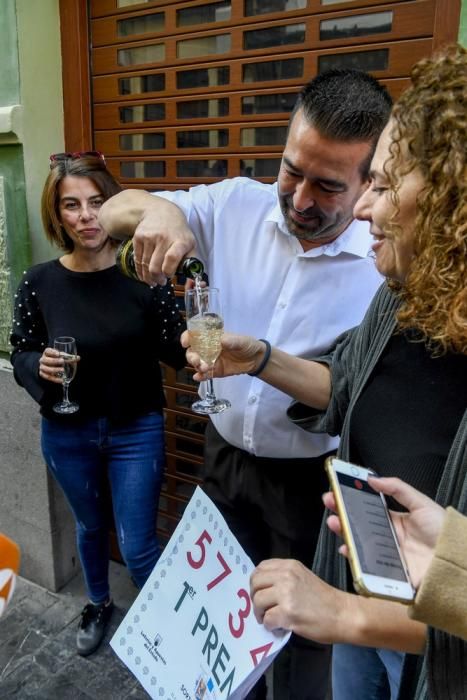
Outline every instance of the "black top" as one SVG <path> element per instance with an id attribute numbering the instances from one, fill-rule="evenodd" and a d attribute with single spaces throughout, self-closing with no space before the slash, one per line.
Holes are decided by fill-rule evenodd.
<path id="1" fill-rule="evenodd" d="M 393 335 L 356 403 L 350 425 L 350 461 L 375 470 L 380 476 L 396 476 L 406 481 L 430 497 L 435 498 L 446 460 L 467 404 L 467 356 L 449 353 L 439 357 L 432 357 L 424 342 L 414 342 L 414 334 L 409 331 Z"/>
<path id="2" fill-rule="evenodd" d="M 15 296 L 15 308 L 11 341 L 14 348 L 11 357 L 16 380 L 40 405 L 42 415 L 59 421 L 75 422 L 91 417 L 105 416 L 116 422 L 127 420 L 150 411 L 162 411 L 164 400 L 159 360 L 177 368 L 185 366 L 184 351 L 178 340 L 185 326 L 179 311 L 172 285 L 151 287 L 123 276 L 115 266 L 96 272 L 74 272 L 67 269 L 57 259 L 31 267 L 25 274 Z M 80 409 L 76 414 L 62 416 L 54 413 L 51 406 L 61 398 L 62 386 L 39 378 L 39 359 L 46 346 L 53 347 L 54 338 L 65 335 L 74 336 L 81 359 L 74 379 L 70 386 L 70 399 L 78 402 Z"/>

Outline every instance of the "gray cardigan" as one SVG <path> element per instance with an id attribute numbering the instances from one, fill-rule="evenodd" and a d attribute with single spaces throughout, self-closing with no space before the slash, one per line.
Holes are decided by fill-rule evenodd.
<path id="1" fill-rule="evenodd" d="M 400 305 L 400 299 L 388 288 L 387 284 L 383 284 L 374 299 L 361 325 L 342 335 L 328 355 L 313 359 L 329 365 L 331 371 L 332 395 L 328 409 L 323 414 L 295 401 L 288 410 L 289 418 L 297 425 L 311 432 L 326 432 L 332 435 L 341 435 L 338 456 L 347 461 L 349 457 L 349 427 L 353 409 L 371 373 L 396 327 L 396 312 Z M 415 700 L 465 700 L 467 696 L 467 643 L 442 632 L 429 628 L 428 640 L 422 668 L 419 676 L 417 689 L 405 695 L 403 690 L 406 686 L 403 678 L 399 699 L 406 697 Z M 467 414 L 466 410 L 450 450 L 436 496 L 437 502 L 444 506 L 450 505 L 467 515 Z M 344 558 L 338 554 L 336 536 L 327 529 L 324 518 L 316 553 L 314 569 L 317 574 L 329 583 L 342 589 L 347 590 L 347 569 Z"/>

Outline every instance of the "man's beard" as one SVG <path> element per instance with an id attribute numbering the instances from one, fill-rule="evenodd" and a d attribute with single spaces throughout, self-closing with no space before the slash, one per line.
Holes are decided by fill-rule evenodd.
<path id="1" fill-rule="evenodd" d="M 300 215 L 309 219 L 309 220 L 303 223 L 299 223 L 290 216 L 289 212 L 293 208 L 292 195 L 279 195 L 279 202 L 289 233 L 296 238 L 312 242 L 326 241 L 338 235 L 333 233 L 335 228 L 337 228 L 341 222 L 337 217 L 333 220 L 326 216 L 319 207 L 315 206 L 301 212 L 296 211 Z"/>

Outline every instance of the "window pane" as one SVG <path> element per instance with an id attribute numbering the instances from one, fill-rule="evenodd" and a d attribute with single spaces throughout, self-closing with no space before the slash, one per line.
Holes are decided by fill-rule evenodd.
<path id="1" fill-rule="evenodd" d="M 292 11 L 299 9 L 303 9 L 307 7 L 307 0 L 245 0 L 245 8 L 244 15 L 247 16 L 256 16 L 254 15 L 276 12 Z"/>
<path id="2" fill-rule="evenodd" d="M 185 26 L 225 21 L 231 19 L 231 2 L 229 0 L 220 2 L 207 5 L 181 9 L 177 11 L 177 26 Z"/>
<path id="3" fill-rule="evenodd" d="M 202 456 L 203 452 L 203 445 L 197 442 L 188 440 L 180 437 L 175 437 L 175 449 L 179 452 L 184 452 L 189 454 L 194 455 Z"/>
<path id="4" fill-rule="evenodd" d="M 370 14 L 340 18 L 331 20 L 322 21 L 320 24 L 320 40 L 341 39 L 362 36 L 378 33 L 390 32 L 392 29 L 393 12 L 381 12 L 383 13 Z"/>
<path id="5" fill-rule="evenodd" d="M 165 16 L 163 12 L 156 13 L 117 21 L 117 35 L 120 37 L 125 37 L 133 35 L 138 35 L 151 32 L 156 33 L 162 31 L 165 26 Z"/>
<path id="6" fill-rule="evenodd" d="M 151 150 L 165 148 L 165 133 L 146 133 L 144 134 L 126 134 L 120 135 L 119 141 L 121 150 Z"/>
<path id="7" fill-rule="evenodd" d="M 282 94 L 256 95 L 242 98 L 242 114 L 260 114 L 282 112 L 291 112 L 297 98 L 297 93 L 283 93 Z"/>
<path id="8" fill-rule="evenodd" d="M 204 434 L 206 427 L 206 423 L 203 421 L 194 419 L 190 416 L 177 414 L 175 420 L 177 429 L 184 430 L 188 432 L 192 432 L 200 435 Z M 198 387 L 199 385 L 197 382 L 196 384 Z"/>
<path id="9" fill-rule="evenodd" d="M 352 68 L 365 71 L 385 70 L 388 67 L 389 49 L 380 49 L 382 50 L 366 51 L 360 52 L 321 56 L 318 59 L 318 72 L 322 72 L 326 70 L 338 68 Z"/>
<path id="10" fill-rule="evenodd" d="M 118 50 L 117 55 L 117 61 L 119 66 L 126 66 L 150 63 L 165 60 L 165 44 L 156 44 L 135 48 Z"/>
<path id="11" fill-rule="evenodd" d="M 226 66 L 221 66 L 223 67 L 204 69 L 200 69 L 181 71 L 177 73 L 177 89 L 187 89 L 201 87 L 211 87 L 225 85 L 229 83 L 230 77 L 230 69 Z"/>
<path id="12" fill-rule="evenodd" d="M 241 146 L 261 146 L 284 145 L 286 140 L 287 130 L 287 126 L 278 126 L 276 127 L 262 127 L 241 129 Z"/>
<path id="13" fill-rule="evenodd" d="M 223 177 L 227 175 L 227 160 L 214 160 L 197 160 L 177 161 L 177 177 Z"/>
<path id="14" fill-rule="evenodd" d="M 177 479 L 175 480 L 171 474 L 165 474 L 169 478 L 172 484 L 175 484 L 175 488 L 174 490 L 176 495 L 182 497 L 186 498 L 188 501 L 191 497 L 195 487 L 193 485 Z M 183 502 L 180 503 L 173 501 L 176 507 L 176 512 L 181 516 L 187 504 Z"/>
<path id="15" fill-rule="evenodd" d="M 281 162 L 281 158 L 273 158 L 269 159 L 256 159 L 240 160 L 240 175 L 247 177 L 277 177 Z"/>
<path id="16" fill-rule="evenodd" d="M 183 131 L 177 132 L 177 148 L 188 148 L 209 147 L 214 148 L 228 146 L 229 138 L 228 130 L 223 129 L 221 130 L 210 130 L 188 131 Z"/>
<path id="17" fill-rule="evenodd" d="M 199 387 L 199 383 L 193 380 L 193 372 L 186 368 L 181 369 L 176 371 L 176 381 L 179 383 L 192 386 L 198 389 Z"/>
<path id="18" fill-rule="evenodd" d="M 277 27 L 271 27 L 266 29 L 249 31 L 244 32 L 243 39 L 244 49 L 260 49 L 269 47 L 286 45 L 290 44 L 301 43 L 305 41 L 305 24 L 296 24 Z"/>
<path id="19" fill-rule="evenodd" d="M 229 113 L 229 102 L 228 98 L 223 98 L 219 99 L 197 100 L 177 103 L 177 119 L 191 119 L 217 117 L 227 116 Z"/>
<path id="20" fill-rule="evenodd" d="M 155 104 L 120 107 L 119 109 L 120 121 L 123 123 L 132 123 L 161 120 L 165 119 L 165 104 L 159 104 Z"/>
<path id="21" fill-rule="evenodd" d="M 165 75 L 161 73 L 149 75 L 132 77 L 119 79 L 119 94 L 126 95 L 162 91 L 165 89 Z"/>
<path id="22" fill-rule="evenodd" d="M 134 162 L 120 162 L 120 174 L 122 178 L 139 178 L 160 177 L 164 177 L 166 172 L 165 161 L 140 161 Z"/>
<path id="23" fill-rule="evenodd" d="M 117 0 L 117 7 L 123 7 L 131 5 L 142 4 L 143 4 L 152 0 Z"/>
<path id="24" fill-rule="evenodd" d="M 175 461 L 176 465 L 176 472 L 179 474 L 183 474 L 191 476 L 197 476 L 197 471 L 199 468 L 198 464 L 191 463 L 181 458 L 176 457 Z M 189 409 L 196 398 L 192 395 L 186 395 L 183 401 L 180 396 L 180 401 L 177 400 L 177 404 L 178 403 Z"/>
<path id="25" fill-rule="evenodd" d="M 301 77 L 303 73 L 304 62 L 303 58 L 298 58 L 294 59 L 277 60 L 265 62 L 253 63 L 243 65 L 243 82 L 255 82 L 275 80 L 283 80 L 292 78 Z"/>
<path id="26" fill-rule="evenodd" d="M 230 34 L 220 35 L 196 38 L 177 42 L 177 58 L 187 58 L 205 55 L 228 53 L 231 48 L 231 39 Z"/>
<path id="27" fill-rule="evenodd" d="M 190 409 L 194 399 L 193 400 L 193 395 L 192 395 L 185 393 L 177 392 L 175 400 L 176 405 L 181 407 L 184 408 Z"/>

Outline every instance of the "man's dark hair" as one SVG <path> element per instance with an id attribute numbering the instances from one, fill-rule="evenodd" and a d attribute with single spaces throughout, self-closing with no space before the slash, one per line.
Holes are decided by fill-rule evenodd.
<path id="1" fill-rule="evenodd" d="M 299 95 L 291 115 L 289 126 L 298 110 L 302 110 L 306 119 L 323 137 L 343 142 L 362 141 L 371 141 L 374 145 L 370 156 L 361 166 L 362 178 L 366 178 L 377 140 L 388 120 L 392 105 L 392 100 L 388 92 L 375 78 L 364 72 L 352 69 L 337 69 L 323 72 L 305 85 Z"/>

